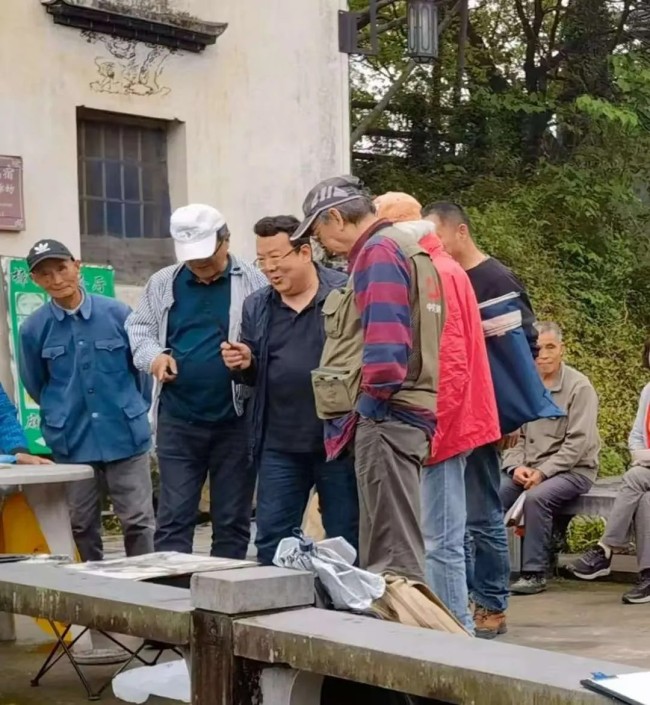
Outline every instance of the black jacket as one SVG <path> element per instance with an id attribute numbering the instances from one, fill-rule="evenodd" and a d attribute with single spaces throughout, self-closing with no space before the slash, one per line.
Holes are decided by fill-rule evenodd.
<path id="1" fill-rule="evenodd" d="M 240 340 L 252 350 L 252 364 L 248 370 L 234 374 L 235 381 L 246 385 L 250 388 L 251 396 L 247 404 L 247 416 L 249 421 L 252 456 L 256 465 L 260 454 L 263 440 L 266 396 L 267 389 L 268 349 L 269 326 L 271 298 L 274 291 L 270 285 L 256 291 L 245 299 L 243 308 Z M 321 308 L 326 297 L 332 290 L 344 287 L 347 283 L 347 274 L 316 264 L 320 285 L 316 298 L 316 305 Z M 321 333 L 323 345 L 325 341 L 325 332 L 321 324 Z"/>

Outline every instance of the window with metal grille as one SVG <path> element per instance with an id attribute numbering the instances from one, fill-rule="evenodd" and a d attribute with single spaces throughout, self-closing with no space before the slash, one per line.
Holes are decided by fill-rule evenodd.
<path id="1" fill-rule="evenodd" d="M 82 236 L 109 236 L 119 238 L 163 238 L 169 235 L 170 206 L 167 161 L 167 132 L 165 124 L 154 121 L 107 116 L 78 118 L 78 156 L 80 224 Z"/>

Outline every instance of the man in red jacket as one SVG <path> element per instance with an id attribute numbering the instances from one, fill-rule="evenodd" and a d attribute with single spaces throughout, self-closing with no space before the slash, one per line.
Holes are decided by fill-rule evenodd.
<path id="1" fill-rule="evenodd" d="M 415 198 L 403 193 L 388 193 L 374 200 L 380 216 L 392 221 L 403 231 L 410 232 L 430 255 L 440 276 L 446 301 L 445 320 L 441 338 L 437 422 L 430 458 L 423 469 L 421 482 L 422 524 L 426 553 L 426 576 L 430 587 L 456 616 L 470 633 L 474 633 L 474 621 L 469 609 L 464 545 L 466 510 L 464 473 L 467 454 L 476 448 L 500 439 L 498 415 L 478 305 L 471 282 L 462 267 L 446 253 L 432 223 L 421 219 L 421 207 Z"/>

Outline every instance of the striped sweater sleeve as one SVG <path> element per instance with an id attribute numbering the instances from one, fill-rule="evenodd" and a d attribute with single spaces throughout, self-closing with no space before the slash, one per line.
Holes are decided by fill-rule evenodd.
<path id="1" fill-rule="evenodd" d="M 411 277 L 409 261 L 392 240 L 375 236 L 361 251 L 354 267 L 354 279 L 355 301 L 361 317 L 363 333 L 363 347 L 361 395 L 356 409 L 363 417 L 380 420 L 387 415 L 390 397 L 400 389 L 405 379 L 412 346 L 412 338 L 409 296 Z"/>

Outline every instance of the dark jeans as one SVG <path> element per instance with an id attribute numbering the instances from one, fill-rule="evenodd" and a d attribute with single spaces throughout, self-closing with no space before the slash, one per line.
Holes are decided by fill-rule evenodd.
<path id="1" fill-rule="evenodd" d="M 246 558 L 250 535 L 250 525 L 255 478 L 250 459 L 246 422 L 241 418 L 212 426 L 197 425 L 171 418 L 162 412 L 159 418 L 157 432 L 157 452 L 160 475 L 160 492 L 156 524 L 155 551 L 173 551 L 192 553 L 194 532 L 202 488 L 209 473 L 210 483 L 210 508 L 212 523 L 212 538 L 211 555 L 236 559 Z"/>
<path id="2" fill-rule="evenodd" d="M 494 612 L 506 611 L 508 602 L 510 569 L 508 547 L 503 508 L 499 492 L 501 476 L 499 453 L 495 445 L 486 445 L 476 449 L 468 456 L 465 474 L 467 516 L 466 569 L 470 598 L 479 606 Z"/>
<path id="3" fill-rule="evenodd" d="M 358 523 L 359 511 L 356 480 L 353 460 L 347 457 L 326 463 L 324 453 L 294 453 L 264 449 L 260 460 L 256 512 L 257 533 L 256 540 L 259 562 L 266 565 L 271 564 L 280 540 L 290 536 L 295 528 L 300 528 L 311 490 L 315 486 L 318 493 L 325 531 L 328 537 L 343 536 L 356 550 L 358 546 Z"/>

